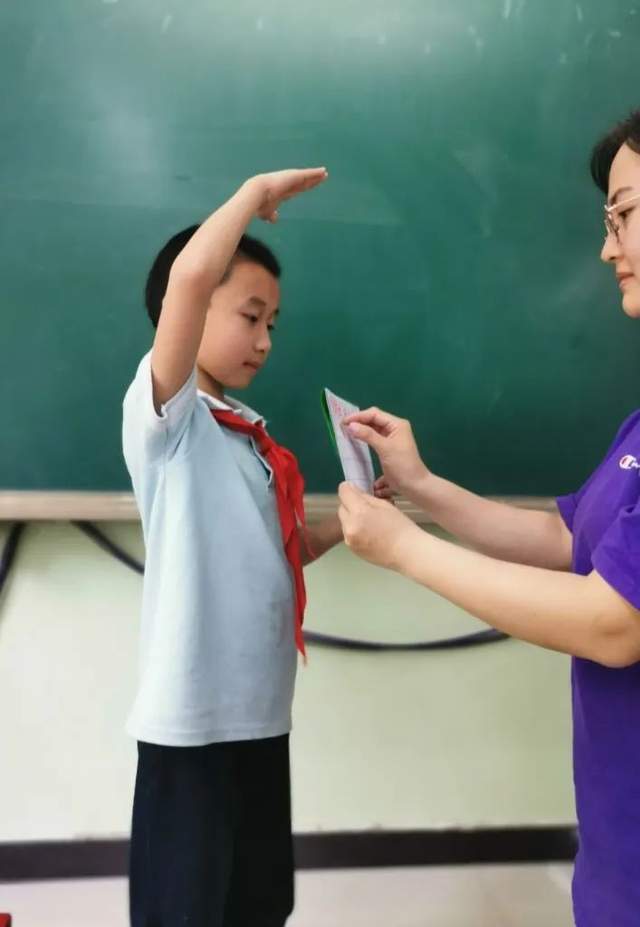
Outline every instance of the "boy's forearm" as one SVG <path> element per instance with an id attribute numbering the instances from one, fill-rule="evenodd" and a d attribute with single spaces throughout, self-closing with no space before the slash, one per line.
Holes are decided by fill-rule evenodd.
<path id="1" fill-rule="evenodd" d="M 248 225 L 256 214 L 261 202 L 263 194 L 259 177 L 254 177 L 245 182 L 234 195 L 205 220 L 191 238 L 174 262 L 169 280 L 170 285 L 173 278 L 180 282 L 187 280 L 192 286 L 201 288 L 206 295 L 208 301 L 210 294 L 220 282 L 237 249 L 238 244 Z"/>
<path id="2" fill-rule="evenodd" d="M 337 514 L 327 518 L 320 522 L 306 526 L 306 533 L 300 530 L 301 545 L 303 562 L 305 566 L 313 562 L 343 540 L 343 532 Z"/>
<path id="3" fill-rule="evenodd" d="M 558 513 L 522 509 L 515 506 L 490 500 L 474 494 L 455 484 L 429 473 L 424 479 L 407 494 L 411 501 L 429 514 L 436 523 L 463 542 L 488 555 L 500 559 L 551 569 L 568 569 L 571 561 L 570 533 L 564 528 Z"/>
<path id="4" fill-rule="evenodd" d="M 171 269 L 154 343 L 151 360 L 154 402 L 157 410 L 175 394 L 187 380 L 195 364 L 205 324 L 207 311 L 213 291 L 220 282 L 235 252 L 241 236 L 260 205 L 261 190 L 259 178 L 254 178 L 246 183 L 198 229 L 175 260 Z"/>

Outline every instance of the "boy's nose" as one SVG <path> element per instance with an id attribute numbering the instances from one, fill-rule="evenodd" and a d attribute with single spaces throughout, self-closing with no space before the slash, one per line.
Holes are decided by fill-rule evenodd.
<path id="1" fill-rule="evenodd" d="M 265 353 L 270 351 L 272 342 L 268 329 L 265 329 L 260 335 L 257 345 L 258 350 Z"/>

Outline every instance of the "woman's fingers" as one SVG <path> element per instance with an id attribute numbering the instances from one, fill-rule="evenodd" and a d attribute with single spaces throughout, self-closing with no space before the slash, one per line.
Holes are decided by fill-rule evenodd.
<path id="1" fill-rule="evenodd" d="M 397 417 L 376 407 L 372 407 L 347 416 L 343 421 L 344 426 L 348 426 L 354 423 L 357 425 L 369 427 L 382 434 L 388 433 L 392 426 L 400 420 Z"/>
<path id="2" fill-rule="evenodd" d="M 364 442 L 379 453 L 384 438 L 378 431 L 371 427 L 355 422 L 353 422 L 344 428 L 350 436 L 355 438 Z"/>

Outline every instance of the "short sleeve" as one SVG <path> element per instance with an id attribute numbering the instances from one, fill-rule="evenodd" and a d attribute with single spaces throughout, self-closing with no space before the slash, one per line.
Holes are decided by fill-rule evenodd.
<path id="1" fill-rule="evenodd" d="M 636 608 L 640 610 L 640 501 L 634 506 L 629 506 L 621 509 L 616 519 L 605 533 L 595 550 L 592 557 L 593 566 L 603 579 Z"/>
<path id="2" fill-rule="evenodd" d="M 573 524 L 576 511 L 581 500 L 588 490 L 598 471 L 598 467 L 586 481 L 576 492 L 556 497 L 556 502 L 559 512 L 569 531 L 573 533 Z"/>
<path id="3" fill-rule="evenodd" d="M 126 394 L 123 404 L 123 451 L 129 470 L 142 462 L 152 462 L 162 457 L 170 457 L 176 450 L 190 422 L 197 400 L 196 373 L 194 369 L 186 382 L 168 402 L 162 405 L 159 414 L 154 407 L 151 367 L 151 356 L 149 352 L 141 361 L 135 377 Z"/>
<path id="4" fill-rule="evenodd" d="M 610 457 L 614 453 L 626 436 L 636 425 L 640 416 L 640 412 L 636 411 L 624 421 L 615 436 L 602 462 L 579 489 L 573 493 L 556 497 L 556 502 L 559 512 L 569 531 L 573 532 L 573 522 L 578 505 L 590 486 L 597 474 L 599 469 Z"/>
<path id="5" fill-rule="evenodd" d="M 570 532 L 573 532 L 573 522 L 577 505 L 577 493 L 556 497 L 556 504 L 559 512 L 566 526 Z"/>

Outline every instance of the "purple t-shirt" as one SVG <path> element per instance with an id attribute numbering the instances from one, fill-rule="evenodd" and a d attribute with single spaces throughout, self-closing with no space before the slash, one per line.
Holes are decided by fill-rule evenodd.
<path id="1" fill-rule="evenodd" d="M 611 669 L 586 659 L 574 658 L 572 666 L 574 737 L 574 773 L 580 841 L 573 882 L 573 900 L 577 927 L 638 927 L 640 923 L 640 662 L 623 669 Z M 578 492 L 557 499 L 559 510 L 573 536 L 573 572 L 586 576 L 594 569 L 622 596 L 640 610 L 640 410 L 625 420 L 605 458 Z"/>

